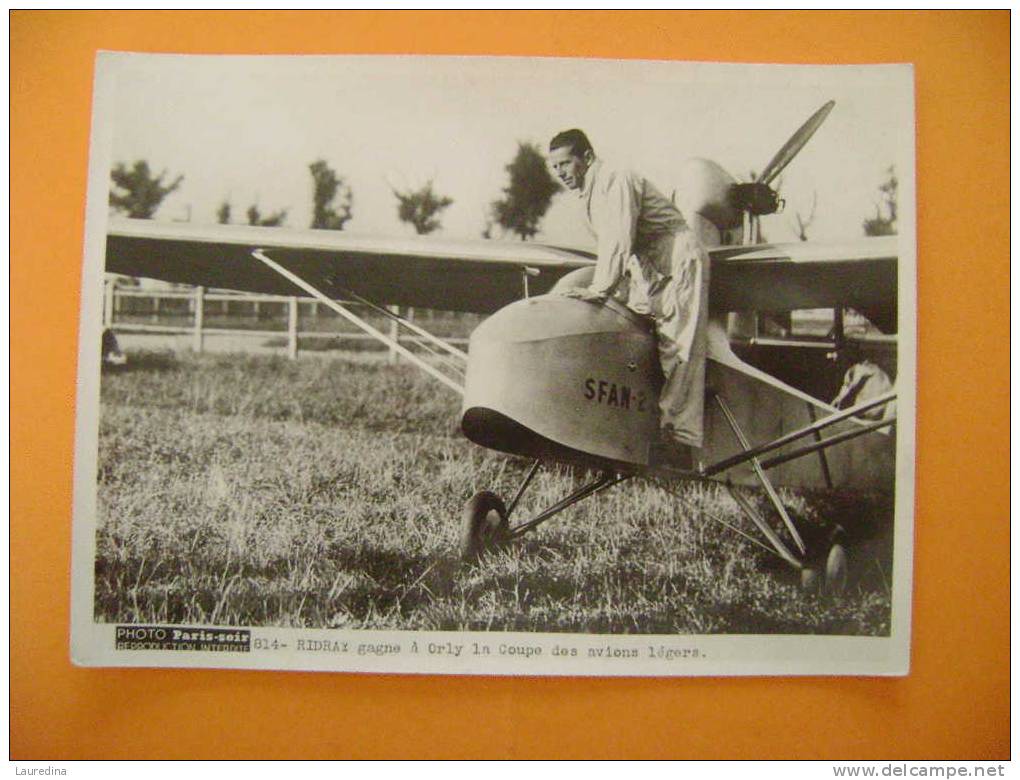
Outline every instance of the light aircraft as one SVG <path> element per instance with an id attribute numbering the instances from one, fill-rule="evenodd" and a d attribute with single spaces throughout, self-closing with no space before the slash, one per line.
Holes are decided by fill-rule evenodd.
<path id="1" fill-rule="evenodd" d="M 723 481 L 761 537 L 731 528 L 773 552 L 811 584 L 838 590 L 847 582 L 847 550 L 837 537 L 811 549 L 776 488 L 891 491 L 895 469 L 895 387 L 841 410 L 831 404 L 849 364 L 844 353 L 861 345 L 845 333 L 843 313 L 852 308 L 884 334 L 895 334 L 897 317 L 897 244 L 894 236 L 842 244 L 760 244 L 759 218 L 782 207 L 772 183 L 815 132 L 834 106 L 830 101 L 796 131 L 754 182 L 739 183 L 713 161 L 691 160 L 673 197 L 698 230 L 711 256 L 710 314 L 703 446 L 682 466 L 657 454 L 657 396 L 661 379 L 652 330 L 647 322 L 614 300 L 598 305 L 556 294 L 566 287 L 586 286 L 593 272 L 594 254 L 583 250 L 512 241 L 458 241 L 435 238 L 359 238 L 335 231 L 111 221 L 106 242 L 107 272 L 258 293 L 312 296 L 463 396 L 461 427 L 468 439 L 483 446 L 535 461 L 509 503 L 487 489 L 467 500 L 461 527 L 461 553 L 469 558 L 526 533 L 573 504 L 630 478 Z M 509 521 L 538 469 L 545 463 L 570 463 L 598 476 L 529 520 L 511 525 Z M 431 308 L 493 314 L 473 332 L 467 353 L 435 337 L 383 305 Z M 828 338 L 771 337 L 761 329 L 767 316 L 804 310 L 826 308 L 834 314 Z M 409 328 L 429 353 L 427 357 L 390 338 L 345 305 L 353 300 Z M 781 522 L 766 520 L 744 491 L 760 487 Z M 878 338 L 889 372 L 895 373 L 895 336 Z"/>

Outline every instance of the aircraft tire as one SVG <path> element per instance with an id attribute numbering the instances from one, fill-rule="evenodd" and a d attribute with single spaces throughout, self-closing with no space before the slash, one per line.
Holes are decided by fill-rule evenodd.
<path id="1" fill-rule="evenodd" d="M 463 561 L 475 561 L 483 554 L 504 544 L 509 539 L 509 528 L 505 504 L 500 497 L 489 491 L 481 491 L 472 496 L 466 504 L 462 516 L 459 550 Z"/>
<path id="2" fill-rule="evenodd" d="M 846 549 L 840 544 L 833 544 L 830 549 L 826 560 L 825 575 L 825 589 L 827 593 L 834 595 L 841 595 L 846 588 L 848 573 L 848 557 Z"/>
<path id="3" fill-rule="evenodd" d="M 819 584 L 820 574 L 818 569 L 814 567 L 806 567 L 801 570 L 801 587 L 804 592 L 810 594 L 818 590 Z"/>
<path id="4" fill-rule="evenodd" d="M 849 564 L 846 548 L 841 544 L 836 543 L 831 545 L 828 551 L 823 569 L 820 565 L 807 566 L 801 570 L 801 586 L 804 591 L 810 593 L 820 591 L 827 595 L 837 596 L 843 593 L 847 585 Z"/>

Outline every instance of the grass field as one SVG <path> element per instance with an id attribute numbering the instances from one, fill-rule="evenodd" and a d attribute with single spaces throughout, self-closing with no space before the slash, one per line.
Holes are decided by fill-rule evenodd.
<path id="1" fill-rule="evenodd" d="M 95 614 L 100 621 L 407 629 L 473 629 L 618 633 L 810 633 L 888 635 L 890 619 L 890 554 L 881 538 L 863 546 L 848 592 L 840 596 L 807 595 L 769 554 L 711 520 L 713 516 L 746 528 L 731 498 L 713 485 L 674 486 L 676 493 L 636 479 L 576 505 L 512 546 L 469 566 L 457 560 L 459 514 L 470 495 L 483 488 L 511 496 L 530 464 L 472 446 L 457 431 L 458 396 L 408 366 L 310 356 L 292 362 L 278 357 L 134 351 L 127 367 L 103 376 L 99 453 L 99 509 L 95 571 Z M 860 521 L 865 531 L 891 519 L 891 508 L 880 499 L 811 498 L 786 494 L 791 506 L 808 527 L 822 530 L 822 520 Z M 585 475 L 555 468 L 541 471 L 515 515 L 520 520 L 567 494 Z"/>

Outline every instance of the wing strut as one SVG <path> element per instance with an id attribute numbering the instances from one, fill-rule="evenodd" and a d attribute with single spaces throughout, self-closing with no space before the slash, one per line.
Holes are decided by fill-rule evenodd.
<path id="1" fill-rule="evenodd" d="M 773 546 L 772 550 L 795 569 L 803 569 L 803 565 L 765 521 L 751 505 L 747 498 L 741 494 L 737 488 L 727 483 L 727 490 L 743 511 Z"/>
<path id="2" fill-rule="evenodd" d="M 806 547 L 792 520 L 766 474 L 758 458 L 751 456 L 750 462 L 758 478 L 794 541 L 801 555 L 806 555 Z M 731 429 L 746 453 L 751 449 L 750 444 L 729 408 L 720 395 L 715 394 L 714 398 L 722 411 Z M 776 546 L 781 550 L 781 546 Z"/>
<path id="3" fill-rule="evenodd" d="M 744 451 L 706 467 L 701 476 L 712 476 L 740 464 L 770 453 L 786 445 L 815 434 L 836 423 L 862 414 L 867 411 L 890 404 L 896 400 L 896 391 L 888 393 L 844 410 L 825 417 L 807 426 L 753 449 L 745 445 Z M 895 422 L 895 418 L 888 418 L 873 425 L 863 425 L 851 431 L 834 437 L 817 439 L 815 446 L 798 450 L 794 457 L 799 457 L 874 430 L 892 426 Z M 783 456 L 782 459 L 774 458 L 762 463 L 762 468 L 770 468 L 794 458 Z"/>
<path id="4" fill-rule="evenodd" d="M 438 347 L 464 362 L 467 362 L 467 354 L 425 330 L 411 321 L 395 313 L 384 307 L 380 306 L 345 288 L 339 288 L 343 294 L 383 316 L 394 321 L 423 338 L 428 342 Z"/>
<path id="5" fill-rule="evenodd" d="M 419 368 L 435 378 L 448 387 L 463 395 L 464 387 L 397 341 L 392 339 L 298 276 L 268 257 L 262 249 L 255 249 L 251 255 L 288 280 L 374 338 L 404 356 Z M 416 326 L 416 330 L 432 339 L 436 338 Z"/>

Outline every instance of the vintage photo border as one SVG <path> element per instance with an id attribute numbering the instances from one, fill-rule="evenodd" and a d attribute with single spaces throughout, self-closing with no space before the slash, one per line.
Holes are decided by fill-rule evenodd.
<path id="1" fill-rule="evenodd" d="M 560 675 L 634 676 L 642 675 L 903 675 L 909 670 L 913 536 L 916 370 L 916 264 L 914 148 L 903 149 L 898 159 L 911 162 L 911 169 L 899 172 L 901 200 L 899 278 L 897 469 L 891 635 L 887 637 L 801 636 L 639 636 L 505 632 L 440 632 L 250 628 L 250 641 L 291 643 L 287 651 L 256 653 L 210 652 L 114 651 L 116 625 L 93 622 L 96 492 L 102 288 L 112 125 L 113 70 L 122 59 L 101 56 L 96 69 L 80 322 L 72 571 L 72 660 L 80 665 L 270 669 L 439 674 Z M 888 67 L 904 97 L 913 106 L 913 75 L 909 66 L 858 66 L 862 68 Z M 358 647 L 365 644 L 400 644 L 401 653 L 385 656 L 359 654 Z M 346 644 L 346 648 L 297 652 L 299 639 L 311 644 Z M 580 657 L 567 660 L 554 655 L 555 647 L 576 647 Z M 650 646 L 676 651 L 668 659 L 648 657 Z M 541 654 L 503 652 L 502 648 L 541 648 Z M 903 135 L 912 142 L 915 130 L 912 124 Z M 608 649 L 609 655 L 588 656 L 590 651 Z M 625 655 L 634 648 L 642 654 L 636 660 Z M 850 74 L 855 66 L 831 66 Z M 745 66 L 798 68 L 802 66 Z"/>

